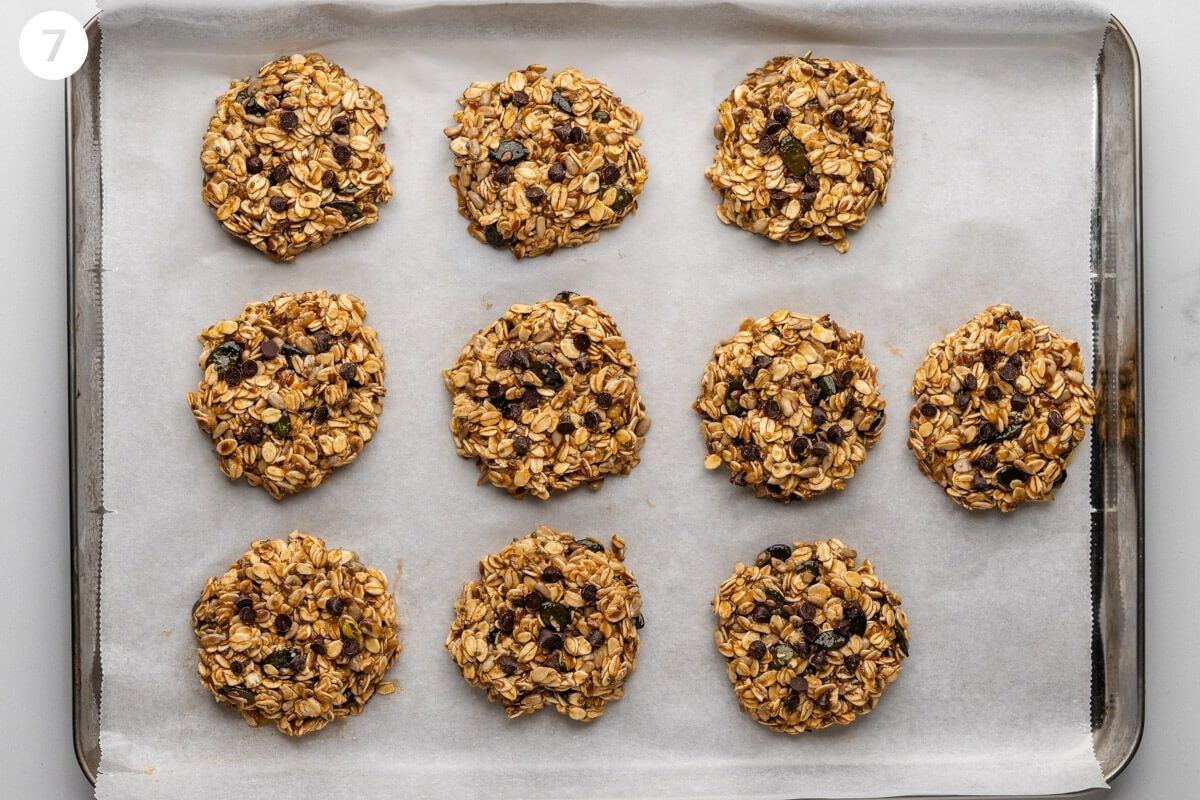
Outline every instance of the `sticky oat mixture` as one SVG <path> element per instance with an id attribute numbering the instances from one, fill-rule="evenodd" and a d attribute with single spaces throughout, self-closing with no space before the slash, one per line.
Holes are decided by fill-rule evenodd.
<path id="1" fill-rule="evenodd" d="M 212 438 L 220 470 L 233 481 L 245 477 L 249 484 L 262 487 L 276 499 L 320 485 L 330 472 L 353 461 L 375 434 L 384 395 L 385 364 L 375 330 L 363 323 L 366 313 L 361 301 L 353 295 L 321 292 L 281 293 L 264 302 L 249 303 L 236 318 L 221 321 L 199 333 L 201 378 L 196 391 L 186 395 L 197 425 Z"/>
<path id="2" fill-rule="evenodd" d="M 972 510 L 997 508 L 1009 512 L 1022 502 L 1052 500 L 1056 489 L 1066 478 L 1066 466 L 1096 414 L 1096 395 L 1086 380 L 1078 342 L 1062 338 L 1049 327 L 1003 304 L 985 309 L 961 327 L 930 347 L 926 358 L 913 377 L 912 393 L 916 399 L 910 414 L 909 445 L 922 471 L 960 505 Z"/>
<path id="3" fill-rule="evenodd" d="M 811 543 L 775 544 L 760 552 L 753 565 L 738 564 L 733 574 L 722 583 L 712 604 L 719 621 L 714 637 L 741 707 L 756 721 L 776 731 L 793 734 L 851 722 L 872 710 L 889 684 L 895 680 L 909 651 L 908 625 L 899 596 L 877 577 L 869 560 L 856 565 L 857 552 L 835 538 Z"/>
<path id="4" fill-rule="evenodd" d="M 844 254 L 849 248 L 847 232 L 863 227 L 872 206 L 885 203 L 892 170 L 892 102 L 883 84 L 861 65 L 809 56 L 777 57 L 749 74 L 718 107 L 718 122 L 713 132 L 718 141 L 714 161 L 705 174 L 721 199 L 716 212 L 721 221 L 776 240 L 794 242 L 812 237 Z"/>
<path id="5" fill-rule="evenodd" d="M 847 331 L 827 316 L 815 316 L 780 310 L 764 318 L 744 321 L 736 335 L 717 346 L 701 377 L 700 395 L 692 405 L 699 415 L 708 453 L 704 463 L 707 470 L 727 466 L 734 484 L 750 486 L 756 495 L 783 501 L 812 498 L 831 489 L 841 490 L 865 460 L 868 449 L 880 439 L 885 421 L 885 404 L 876 384 L 876 368 L 864 355 L 862 333 Z"/>
<path id="6" fill-rule="evenodd" d="M 500 248 L 508 248 L 517 257 L 528 257 L 597 240 L 602 229 L 613 227 L 635 210 L 648 173 L 636 133 L 642 121 L 639 113 L 624 105 L 607 86 L 571 67 L 547 76 L 545 66 L 531 65 L 524 70 L 511 72 L 503 82 L 473 82 L 460 97 L 454 125 L 444 129 L 454 156 L 456 173 L 449 179 L 456 190 L 460 213 L 469 220 L 468 231 L 474 238 Z"/>
<path id="7" fill-rule="evenodd" d="M 295 531 L 286 539 L 257 540 L 222 576 L 209 578 L 192 612 L 193 631 L 198 642 L 198 671 L 201 684 L 220 702 L 236 709 L 250 726 L 273 724 L 282 732 L 296 737 L 322 728 L 335 718 L 360 713 L 374 693 L 391 694 L 395 686 L 382 678 L 400 653 L 394 600 L 381 571 L 363 565 L 353 551 L 326 547 L 321 538 Z"/>
<path id="8" fill-rule="evenodd" d="M 202 197 L 226 230 L 277 261 L 291 261 L 301 252 L 317 248 L 332 239 L 376 222 L 380 206 L 393 196 L 388 178 L 392 170 L 379 137 L 387 124 L 386 108 L 379 93 L 348 76 L 343 69 L 317 53 L 283 57 L 263 65 L 256 77 L 232 81 L 228 90 L 217 101 L 201 151 L 204 174 Z"/>
<path id="9" fill-rule="evenodd" d="M 519 497 L 529 495 L 544 499 L 583 484 L 597 489 L 606 475 L 626 475 L 640 460 L 639 452 L 650 425 L 636 382 L 637 366 L 612 318 L 589 297 L 564 290 L 550 301 L 512 306 L 500 319 L 475 334 L 462 349 L 455 364 L 443 373 L 444 385 L 453 397 L 450 426 L 458 455 L 478 461 L 482 479 Z"/>
<path id="10" fill-rule="evenodd" d="M 468 683 L 487 692 L 489 701 L 500 703 L 510 718 L 531 714 L 548 705 L 576 721 L 589 721 L 603 714 L 606 703 L 622 698 L 625 680 L 634 671 L 639 644 L 638 630 L 644 626 L 639 585 L 623 564 L 624 542 L 614 535 L 609 549 L 592 538 L 575 539 L 573 535 L 542 527 L 479 562 L 480 579 L 467 583 L 454 607 L 455 616 L 445 645 Z"/>

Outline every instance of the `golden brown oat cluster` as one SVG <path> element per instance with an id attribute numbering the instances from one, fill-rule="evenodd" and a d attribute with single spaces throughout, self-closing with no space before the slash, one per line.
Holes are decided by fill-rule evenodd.
<path id="1" fill-rule="evenodd" d="M 467 87 L 458 101 L 461 108 L 454 116 L 456 123 L 444 130 L 455 158 L 456 173 L 449 179 L 456 188 L 460 213 L 469 220 L 468 231 L 477 240 L 510 250 L 517 257 L 528 257 L 597 240 L 602 229 L 616 226 L 634 210 L 648 174 L 636 132 L 642 121 L 639 113 L 622 104 L 608 87 L 570 67 L 546 77 L 544 65 L 531 65 L 498 83 L 476 82 Z"/>
<path id="2" fill-rule="evenodd" d="M 393 191 L 387 179 L 392 170 L 379 137 L 387 124 L 387 113 L 380 93 L 350 78 L 340 67 L 316 53 L 286 56 L 263 65 L 256 77 L 232 81 L 227 92 L 219 98 L 204 139 L 201 156 L 205 174 L 202 197 L 226 230 L 277 261 L 291 261 L 299 253 L 319 247 L 333 238 L 376 222 L 380 205 L 390 200 Z"/>
<path id="3" fill-rule="evenodd" d="M 453 397 L 451 429 L 458 455 L 478 461 L 482 478 L 518 497 L 530 495 L 543 499 L 583 484 L 598 488 L 606 475 L 626 475 L 640 460 L 639 452 L 650 425 L 636 382 L 637 366 L 612 318 L 589 297 L 563 291 L 552 300 L 528 305 L 514 305 L 498 321 L 476 333 L 462 349 L 455 365 L 443 373 L 444 384 Z"/>
<path id="4" fill-rule="evenodd" d="M 198 364 L 203 374 L 196 391 L 186 395 L 198 426 L 212 438 L 221 471 L 234 481 L 244 476 L 251 485 L 262 487 L 276 499 L 320 485 L 331 471 L 354 460 L 374 435 L 383 406 L 385 365 L 375 330 L 363 324 L 366 313 L 360 300 L 353 295 L 322 292 L 282 293 L 265 302 L 249 303 L 237 318 L 219 322 L 198 334 L 203 346 Z"/>
<path id="5" fill-rule="evenodd" d="M 643 625 L 639 586 L 623 564 L 624 542 L 613 535 L 611 551 L 592 538 L 576 539 L 572 535 L 541 527 L 480 562 L 480 579 L 467 583 L 454 607 L 455 617 L 445 644 L 469 685 L 486 690 L 490 702 L 499 701 L 510 718 L 531 714 L 548 705 L 577 721 L 589 721 L 603 714 L 607 702 L 622 698 L 625 681 L 634 670 L 639 643 L 638 631 Z"/>
<path id="6" fill-rule="evenodd" d="M 209 578 L 192 614 L 193 631 L 198 642 L 199 679 L 218 701 L 236 709 L 251 727 L 272 722 L 283 733 L 297 737 L 320 729 L 337 717 L 360 713 L 373 693 L 390 694 L 395 686 L 381 679 L 400 653 L 394 600 L 381 571 L 364 566 L 353 551 L 326 548 L 322 539 L 297 531 L 282 539 L 258 540 L 222 576 Z"/>
<path id="7" fill-rule="evenodd" d="M 850 722 L 874 709 L 886 687 L 895 680 L 909 651 L 907 620 L 899 596 L 877 577 L 869 561 L 856 566 L 857 553 L 835 538 L 814 543 L 774 544 L 760 553 L 753 566 L 738 564 L 733 574 L 722 583 L 712 605 L 719 621 L 715 634 L 716 647 L 727 660 L 727 674 L 742 707 L 752 718 L 778 732 L 794 734 Z"/>
<path id="8" fill-rule="evenodd" d="M 714 130 L 718 143 L 715 158 L 705 175 L 721 198 L 716 214 L 722 221 L 777 241 L 799 241 L 812 237 L 844 254 L 849 248 L 847 233 L 863 226 L 874 203 L 885 204 L 892 170 L 892 102 L 882 82 L 860 65 L 807 56 L 774 58 L 748 76 L 718 107 L 719 121 Z"/>
<path id="9" fill-rule="evenodd" d="M 757 320 L 746 319 L 735 336 L 719 344 L 704 371 L 699 396 L 692 406 L 699 414 L 708 452 L 704 467 L 714 469 L 725 463 L 735 484 L 751 486 L 756 495 L 785 502 L 811 498 L 832 489 L 843 489 L 882 434 L 886 406 L 876 383 L 876 368 L 864 355 L 862 333 L 846 331 L 826 315 L 819 317 L 782 310 Z"/>
<path id="10" fill-rule="evenodd" d="M 912 394 L 917 399 L 911 411 L 909 444 L 922 471 L 960 505 L 972 510 L 997 508 L 1008 512 L 1024 501 L 1051 501 L 1056 487 L 1066 478 L 1066 466 L 1097 412 L 1095 392 L 1085 379 L 1079 345 L 1006 305 L 995 305 L 976 315 L 972 320 L 930 347 L 926 358 L 913 377 Z"/>

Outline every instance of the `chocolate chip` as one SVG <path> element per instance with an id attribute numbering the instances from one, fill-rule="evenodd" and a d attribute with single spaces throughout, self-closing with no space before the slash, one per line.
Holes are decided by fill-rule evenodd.
<path id="1" fill-rule="evenodd" d="M 823 651 L 819 651 L 810 656 L 810 663 L 817 666 L 823 666 L 828 663 L 828 655 Z"/>
<path id="2" fill-rule="evenodd" d="M 560 652 L 554 652 L 545 663 L 546 666 L 560 673 L 567 670 Z"/>
<path id="3" fill-rule="evenodd" d="M 612 407 L 613 399 L 611 394 L 607 392 L 600 392 L 595 396 L 596 406 L 602 410 L 607 410 Z"/>
<path id="4" fill-rule="evenodd" d="M 761 457 L 761 450 L 757 444 L 751 442 L 740 446 L 739 452 L 742 461 L 758 461 Z"/>
<path id="5" fill-rule="evenodd" d="M 311 650 L 315 655 L 324 656 L 328 653 L 326 647 L 324 640 L 320 639 L 315 639 L 310 645 Z"/>
<path id="6" fill-rule="evenodd" d="M 801 632 L 807 642 L 813 642 L 820 634 L 820 629 L 818 625 L 810 621 L 802 624 L 801 628 Z"/>
<path id="7" fill-rule="evenodd" d="M 987 400 L 991 402 L 997 402 L 1003 398 L 1003 392 L 999 387 L 993 384 L 988 386 L 984 391 L 984 395 Z"/>
<path id="8" fill-rule="evenodd" d="M 807 404 L 814 407 L 819 404 L 821 397 L 821 392 L 819 386 L 813 385 L 805 389 L 804 394 L 804 398 Z"/>
<path id="9" fill-rule="evenodd" d="M 968 391 L 973 391 L 977 388 L 978 384 L 977 380 L 973 373 L 968 373 L 963 377 L 961 382 L 964 388 Z"/>
<path id="10" fill-rule="evenodd" d="M 513 178 L 513 172 L 512 167 L 507 164 L 502 164 L 493 174 L 493 181 L 499 185 L 504 186 L 512 182 Z"/>
<path id="11" fill-rule="evenodd" d="M 587 333 L 580 332 L 573 335 L 572 342 L 577 350 L 581 352 L 587 351 L 591 344 L 590 338 Z"/>
<path id="12" fill-rule="evenodd" d="M 316 408 L 313 413 L 313 421 L 317 424 L 322 424 L 328 421 L 330 414 L 327 406 L 322 405 Z"/>
<path id="13" fill-rule="evenodd" d="M 492 380 L 487 384 L 486 391 L 488 398 L 495 399 L 505 396 L 505 391 L 503 387 L 498 381 Z"/>
<path id="14" fill-rule="evenodd" d="M 522 435 L 513 436 L 513 449 L 515 454 L 520 457 L 526 455 L 531 448 L 532 442 L 527 436 Z"/>
<path id="15" fill-rule="evenodd" d="M 513 93 L 511 100 L 513 104 L 518 107 L 523 107 L 528 104 L 530 99 L 528 94 L 522 90 L 518 90 Z"/>
<path id="16" fill-rule="evenodd" d="M 589 358 L 585 356 L 578 357 L 573 364 L 578 374 L 585 374 L 591 371 L 593 365 Z"/>
<path id="17" fill-rule="evenodd" d="M 826 117 L 830 124 L 836 128 L 840 128 L 845 122 L 845 113 L 840 109 L 834 109 L 826 115 Z"/>
<path id="18" fill-rule="evenodd" d="M 761 624 L 769 623 L 772 616 L 771 609 L 764 604 L 757 604 L 749 614 L 753 622 Z"/>
<path id="19" fill-rule="evenodd" d="M 562 125 L 552 127 L 552 132 L 559 141 L 563 143 L 567 143 L 570 140 L 571 130 L 570 126 L 564 124 Z"/>
<path id="20" fill-rule="evenodd" d="M 262 442 L 264 438 L 264 428 L 259 424 L 250 424 L 243 430 L 242 437 L 243 441 L 250 444 L 258 444 Z"/>
<path id="21" fill-rule="evenodd" d="M 598 593 L 598 589 L 594 584 L 588 583 L 583 586 L 581 590 L 581 596 L 584 601 L 588 603 L 592 603 L 596 600 Z"/>
<path id="22" fill-rule="evenodd" d="M 1047 423 L 1052 432 L 1058 432 L 1062 428 L 1064 421 L 1061 413 L 1056 410 L 1052 410 L 1047 417 Z"/>
<path id="23" fill-rule="evenodd" d="M 535 408 L 540 404 L 541 396 L 535 387 L 531 386 L 526 386 L 521 397 L 521 402 L 526 406 L 530 408 Z"/>
<path id="24" fill-rule="evenodd" d="M 1019 412 L 1023 412 L 1029 404 L 1029 397 L 1020 393 L 1015 393 L 1010 400 L 1010 403 L 1013 410 Z"/>
<path id="25" fill-rule="evenodd" d="M 782 414 L 782 409 L 777 400 L 772 399 L 765 402 L 763 407 L 763 411 L 766 416 L 771 419 L 778 419 Z"/>
<path id="26" fill-rule="evenodd" d="M 977 460 L 976 464 L 980 469 L 989 471 L 995 469 L 998 463 L 995 455 L 991 453 L 986 453 Z"/>
<path id="27" fill-rule="evenodd" d="M 289 131 L 294 129 L 298 126 L 299 120 L 295 112 L 291 110 L 284 110 L 279 117 L 279 127 L 285 131 Z"/>
<path id="28" fill-rule="evenodd" d="M 517 421 L 521 417 L 522 409 L 520 405 L 516 403 L 509 404 L 504 405 L 501 411 L 503 418 L 512 421 Z"/>
<path id="29" fill-rule="evenodd" d="M 541 578 L 544 583 L 557 583 L 562 581 L 563 575 L 560 569 L 554 566 L 547 566 L 542 572 Z"/>
<path id="30" fill-rule="evenodd" d="M 510 349 L 505 349 L 498 354 L 495 363 L 498 368 L 505 369 L 511 365 L 513 361 L 513 353 Z"/>
<path id="31" fill-rule="evenodd" d="M 782 705 L 785 710 L 791 712 L 797 710 L 801 701 L 801 695 L 794 692 L 789 694 L 782 700 Z"/>
<path id="32" fill-rule="evenodd" d="M 789 450 L 792 458 L 798 461 L 802 459 L 807 453 L 809 449 L 809 441 L 807 437 L 798 435 L 793 439 L 789 445 Z"/>
<path id="33" fill-rule="evenodd" d="M 327 331 L 321 330 L 312 335 L 312 339 L 314 348 L 317 353 L 322 353 L 326 352 L 331 348 L 335 338 Z"/>
<path id="34" fill-rule="evenodd" d="M 828 442 L 835 445 L 840 443 L 844 440 L 845 432 L 841 426 L 836 424 L 831 426 L 825 431 L 825 436 Z"/>
<path id="35" fill-rule="evenodd" d="M 291 628 L 293 621 L 289 615 L 285 614 L 279 614 L 275 619 L 274 625 L 276 632 L 280 635 L 285 635 Z"/>
<path id="36" fill-rule="evenodd" d="M 281 345 L 279 341 L 274 339 L 266 339 L 260 347 L 260 352 L 263 357 L 267 359 L 273 359 L 281 352 Z"/>
<path id="37" fill-rule="evenodd" d="M 960 390 L 955 396 L 955 404 L 960 409 L 964 409 L 970 404 L 970 395 L 968 392 Z"/>
<path id="38" fill-rule="evenodd" d="M 760 154 L 765 155 L 769 154 L 775 148 L 775 140 L 768 136 L 764 136 L 758 141 L 757 148 Z"/>
<path id="39" fill-rule="evenodd" d="M 253 601 L 248 597 L 241 594 L 235 602 L 235 608 L 239 610 L 246 607 L 253 607 Z"/>
<path id="40" fill-rule="evenodd" d="M 235 675 L 241 675 L 243 672 L 245 667 L 244 662 L 237 660 L 233 660 L 230 664 L 230 668 L 231 672 Z"/>
<path id="41" fill-rule="evenodd" d="M 547 177 L 550 182 L 555 183 L 561 182 L 565 177 L 565 170 L 560 164 L 552 164 L 547 171 Z"/>
<path id="42" fill-rule="evenodd" d="M 539 635 L 538 644 L 541 649 L 549 651 L 554 651 L 562 648 L 564 642 L 561 634 L 549 628 L 543 628 Z"/>
<path id="43" fill-rule="evenodd" d="M 515 367 L 522 371 L 529 369 L 532 363 L 532 358 L 528 350 L 520 349 L 513 352 L 513 363 Z"/>
<path id="44" fill-rule="evenodd" d="M 600 425 L 601 419 L 600 415 L 594 411 L 587 411 L 583 416 L 583 425 L 590 430 L 595 430 Z"/>
<path id="45" fill-rule="evenodd" d="M 326 610 L 334 617 L 340 616 L 345 607 L 345 603 L 340 597 L 334 596 L 326 602 Z"/>
<path id="46" fill-rule="evenodd" d="M 812 171 L 808 171 L 803 178 L 803 184 L 805 189 L 811 192 L 819 191 L 820 185 L 819 175 Z"/>
<path id="47" fill-rule="evenodd" d="M 861 145 L 865 143 L 867 133 L 865 129 L 857 126 L 850 126 L 848 132 L 848 137 L 852 143 Z"/>
<path id="48" fill-rule="evenodd" d="M 571 419 L 569 414 L 564 413 L 561 417 L 556 427 L 556 431 L 561 434 L 569 434 L 573 432 L 576 426 Z"/>
<path id="49" fill-rule="evenodd" d="M 814 605 L 807 601 L 803 601 L 798 609 L 798 614 L 804 621 L 810 621 L 814 619 L 819 609 Z"/>
<path id="50" fill-rule="evenodd" d="M 357 367 L 355 364 L 348 362 L 343 362 L 339 368 L 339 374 L 346 382 L 353 381 L 357 373 Z"/>
<path id="51" fill-rule="evenodd" d="M 772 357 L 764 354 L 755 356 L 752 363 L 761 370 L 769 367 L 773 361 Z"/>
<path id="52" fill-rule="evenodd" d="M 772 114 L 773 119 L 781 124 L 785 125 L 792 118 L 792 111 L 786 106 L 781 105 L 776 107 L 773 111 Z"/>
<path id="53" fill-rule="evenodd" d="M 499 657 L 496 663 L 505 675 L 512 675 L 519 669 L 519 663 L 512 655 L 506 654 Z"/>
<path id="54" fill-rule="evenodd" d="M 291 670 L 295 672 L 300 672 L 305 668 L 307 659 L 302 650 L 296 650 L 296 651 L 288 665 Z"/>
<path id="55" fill-rule="evenodd" d="M 843 662 L 844 667 L 852 674 L 854 674 L 861 663 L 862 660 L 860 655 L 856 654 L 851 654 L 844 657 Z"/>
<path id="56" fill-rule="evenodd" d="M 774 190 L 769 193 L 771 201 L 777 204 L 785 204 L 791 200 L 791 196 L 788 192 L 781 190 Z"/>
<path id="57" fill-rule="evenodd" d="M 360 645 L 355 639 L 343 639 L 342 654 L 347 657 L 352 657 L 358 654 L 360 650 Z"/>
<path id="58" fill-rule="evenodd" d="M 767 122 L 764 128 L 764 133 L 767 137 L 771 137 L 782 130 L 783 130 L 783 124 L 776 120 L 772 119 Z"/>
<path id="59" fill-rule="evenodd" d="M 818 407 L 813 409 L 811 418 L 814 424 L 818 426 L 825 424 L 828 416 L 824 410 Z"/>
<path id="60" fill-rule="evenodd" d="M 824 709 L 828 709 L 830 706 L 831 700 L 829 692 L 825 692 L 814 700 L 814 704 Z M 823 658 L 821 663 L 824 664 L 827 659 L 824 658 L 824 654 L 821 654 Z"/>
<path id="61" fill-rule="evenodd" d="M 579 127 L 574 126 L 570 129 L 569 140 L 572 144 L 578 144 L 582 143 L 585 137 L 584 131 Z"/>
<path id="62" fill-rule="evenodd" d="M 498 617 L 495 624 L 497 629 L 504 633 L 510 633 L 514 630 L 516 621 L 515 614 L 510 610 L 505 610 Z"/>
<path id="63" fill-rule="evenodd" d="M 270 179 L 271 183 L 276 184 L 281 183 L 288 180 L 291 175 L 287 166 L 283 164 L 277 164 L 272 170 L 270 174 Z"/>
<path id="64" fill-rule="evenodd" d="M 246 170 L 249 175 L 254 175 L 259 173 L 263 170 L 264 166 L 262 159 L 258 156 L 252 156 L 246 160 Z"/>
<path id="65" fill-rule="evenodd" d="M 999 360 L 1000 356 L 999 352 L 990 348 L 986 348 L 981 355 L 981 359 L 986 369 L 992 369 Z"/>
<path id="66" fill-rule="evenodd" d="M 332 131 L 337 134 L 344 134 L 348 133 L 350 127 L 350 123 L 348 118 L 344 116 L 340 116 L 333 119 L 331 123 Z"/>
<path id="67" fill-rule="evenodd" d="M 749 657 L 760 660 L 766 655 L 766 645 L 760 640 L 753 640 L 750 644 L 747 649 Z"/>
<path id="68" fill-rule="evenodd" d="M 819 459 L 823 459 L 830 454 L 830 449 L 826 443 L 818 440 L 812 444 L 812 455 Z"/>
<path id="69" fill-rule="evenodd" d="M 544 190 L 540 187 L 535 186 L 526 189 L 525 194 L 526 198 L 532 203 L 536 204 L 541 202 L 545 198 L 546 194 Z"/>
<path id="70" fill-rule="evenodd" d="M 926 418 L 932 418 L 936 416 L 937 412 L 937 408 L 931 403 L 927 402 L 921 405 L 920 410 L 921 415 Z"/>
<path id="71" fill-rule="evenodd" d="M 988 480 L 980 473 L 976 472 L 972 478 L 971 487 L 972 491 L 981 491 L 987 488 L 989 484 Z"/>
<path id="72" fill-rule="evenodd" d="M 843 406 L 842 413 L 842 419 L 850 419 L 854 413 L 859 407 L 859 401 L 853 396 L 848 396 Z"/>
<path id="73" fill-rule="evenodd" d="M 1007 363 L 1013 366 L 1019 370 L 1023 364 L 1023 360 L 1019 353 L 1013 355 L 1009 358 Z M 1015 318 L 1020 319 L 1019 315 Z"/>
<path id="74" fill-rule="evenodd" d="M 256 619 L 256 614 L 252 607 L 242 607 L 238 613 L 239 619 L 245 624 L 249 625 L 254 623 Z"/>
<path id="75" fill-rule="evenodd" d="M 606 639 L 604 634 L 599 630 L 593 630 L 588 634 L 587 639 L 588 643 L 593 649 L 597 649 L 605 643 Z"/>
<path id="76" fill-rule="evenodd" d="M 287 211 L 289 204 L 287 199 L 281 196 L 274 196 L 270 198 L 269 203 L 271 210 L 277 213 L 283 213 Z"/>
<path id="77" fill-rule="evenodd" d="M 860 172 L 859 178 L 866 188 L 870 189 L 874 188 L 874 178 L 873 169 L 868 166 L 863 166 Z"/>
<path id="78" fill-rule="evenodd" d="M 535 590 L 525 595 L 523 601 L 525 606 L 528 610 L 536 612 L 540 610 L 544 602 L 543 596 Z"/>
<path id="79" fill-rule="evenodd" d="M 816 197 L 817 193 L 816 191 L 803 191 L 800 196 L 801 207 L 806 210 L 811 209 Z"/>
<path id="80" fill-rule="evenodd" d="M 345 164 L 350 161 L 352 154 L 351 148 L 345 145 L 339 144 L 333 148 L 332 155 L 336 162 L 340 164 Z"/>
<path id="81" fill-rule="evenodd" d="M 1011 383 L 1014 381 L 1018 373 L 1017 368 L 1010 363 L 1007 363 L 999 369 L 999 376 L 1005 381 Z"/>
<path id="82" fill-rule="evenodd" d="M 602 185 L 614 185 L 619 181 L 621 176 L 620 170 L 616 165 L 608 164 L 600 170 L 600 180 Z"/>

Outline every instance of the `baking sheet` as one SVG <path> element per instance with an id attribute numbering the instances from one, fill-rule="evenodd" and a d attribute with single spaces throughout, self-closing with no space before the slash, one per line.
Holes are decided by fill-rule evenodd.
<path id="1" fill-rule="evenodd" d="M 1084 6 L 974 7 L 951 15 L 931 6 L 754 3 L 686 8 L 511 6 L 405 9 L 340 5 L 171 11 L 121 4 L 104 15 L 102 143 L 105 168 L 106 502 L 102 604 L 103 687 L 101 797 L 191 796 L 234 788 L 267 796 L 325 794 L 332 775 L 342 790 L 471 796 L 861 796 L 919 793 L 1049 793 L 1102 785 L 1088 727 L 1089 651 L 1087 442 L 1055 503 L 1002 516 L 961 512 L 917 471 L 904 445 L 910 376 L 928 344 L 991 302 L 1008 301 L 1091 347 L 1088 250 L 1094 122 L 1092 71 L 1106 16 Z M 363 715 L 296 742 L 246 727 L 198 686 L 187 613 L 207 576 L 221 572 L 254 537 L 283 535 L 295 527 L 315 532 L 392 574 L 404 623 L 398 694 L 374 700 Z M 440 374 L 469 335 L 514 303 L 546 298 L 564 287 L 595 295 L 617 318 L 642 369 L 641 386 L 654 426 L 633 475 L 539 504 L 474 485 L 475 467 L 454 455 Z M 224 480 L 182 397 L 197 379 L 195 332 L 253 299 L 315 287 L 360 294 L 389 357 L 389 393 L 376 442 L 317 491 L 276 503 L 259 490 Z M 199 200 L 199 138 L 224 85 L 280 53 L 317 48 L 384 94 L 392 117 L 387 140 L 397 194 L 377 225 L 281 267 L 224 235 Z M 579 68 L 604 80 L 647 118 L 642 133 L 651 174 L 637 214 L 595 244 L 524 263 L 476 244 L 455 212 L 444 136 L 459 91 L 472 80 L 497 78 L 531 61 Z M 848 540 L 904 598 L 911 622 L 914 654 L 875 712 L 850 727 L 799 738 L 779 737 L 741 716 L 712 643 L 709 599 L 734 562 L 779 539 L 829 534 Z M 480 556 L 541 523 L 591 536 L 621 532 L 647 600 L 643 650 L 625 698 L 588 728 L 547 714 L 512 723 L 463 682 L 442 647 L 452 602 Z M 813 244 L 782 248 L 718 223 L 702 172 L 711 157 L 714 107 L 744 73 L 775 53 L 807 51 L 860 60 L 886 81 L 896 103 L 897 161 L 888 206 L 876 211 L 845 257 Z M 845 492 L 789 508 L 766 502 L 702 469 L 703 445 L 689 404 L 712 346 L 746 317 L 784 306 L 831 315 L 864 333 L 892 414 L 882 441 Z"/>

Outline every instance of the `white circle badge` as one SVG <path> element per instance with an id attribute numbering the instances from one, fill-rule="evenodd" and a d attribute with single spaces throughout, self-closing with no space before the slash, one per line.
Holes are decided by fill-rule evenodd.
<path id="1" fill-rule="evenodd" d="M 23 63 L 36 76 L 50 80 L 56 80 L 68 77 L 79 69 L 86 57 L 88 49 L 87 37 L 82 25 L 72 15 L 59 11 L 46 11 L 36 15 L 26 23 L 20 35 L 19 50 Z"/>

